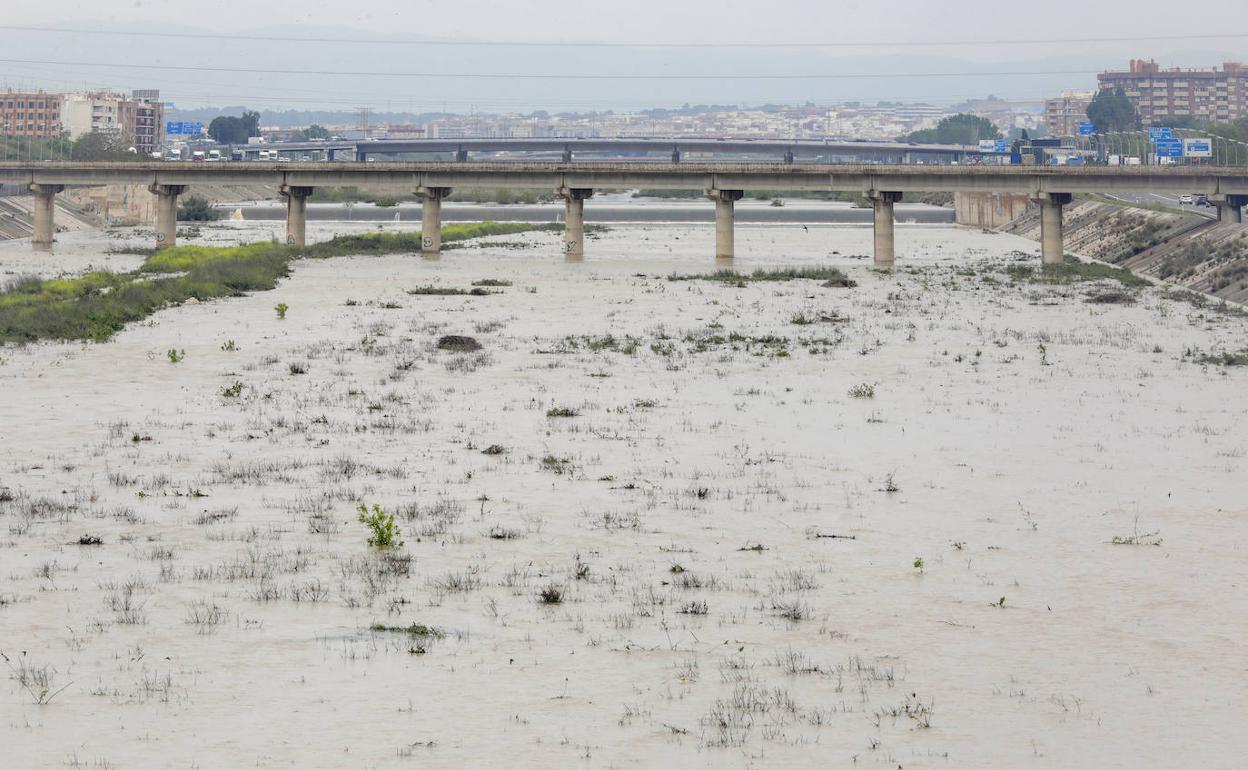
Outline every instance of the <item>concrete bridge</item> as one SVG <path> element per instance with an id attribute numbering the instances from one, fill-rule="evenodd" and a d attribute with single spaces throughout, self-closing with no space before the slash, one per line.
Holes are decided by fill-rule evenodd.
<path id="1" fill-rule="evenodd" d="M 686 154 L 695 154 L 702 159 L 715 155 L 751 156 L 775 159 L 788 163 L 821 158 L 827 163 L 834 159 L 851 159 L 862 161 L 950 163 L 972 158 L 998 158 L 1009 153 L 981 150 L 978 146 L 869 141 L 797 139 L 784 140 L 702 137 L 637 137 L 633 138 L 496 138 L 337 140 L 269 143 L 234 147 L 233 151 L 246 160 L 257 160 L 261 151 L 275 151 L 288 157 L 308 155 L 317 160 L 331 161 L 345 157 L 350 160 L 393 159 L 402 155 L 431 154 L 452 155 L 457 162 L 468 162 L 472 154 L 491 153 L 517 153 L 558 155 L 565 164 L 582 155 L 609 156 L 617 157 L 644 154 L 659 155 L 664 162 L 679 163 Z"/>
<path id="2" fill-rule="evenodd" d="M 145 184 L 157 198 L 157 248 L 174 245 L 178 196 L 195 184 L 257 184 L 278 186 L 287 202 L 287 242 L 305 244 L 307 198 L 317 186 L 398 187 L 414 190 L 423 201 L 422 250 L 429 255 L 440 251 L 441 202 L 454 187 L 507 187 L 555 190 L 566 202 L 564 249 L 569 259 L 583 258 L 583 203 L 598 189 L 671 189 L 704 191 L 715 207 L 716 259 L 728 260 L 734 256 L 734 205 L 748 189 L 858 192 L 874 207 L 874 259 L 876 267 L 889 268 L 894 264 L 894 205 L 905 192 L 1003 193 L 1028 196 L 1041 207 L 1043 264 L 1060 264 L 1063 258 L 1062 211 L 1076 193 L 1153 192 L 1205 194 L 1218 209 L 1222 222 L 1242 222 L 1242 208 L 1248 204 L 1248 169 L 1241 167 L 1183 166 L 1115 167 L 956 166 L 834 166 L 801 164 L 526 163 L 480 163 L 346 162 L 289 164 L 269 163 L 0 162 L 0 183 L 27 185 L 36 197 L 33 245 L 36 251 L 51 251 L 54 231 L 52 217 L 54 196 L 67 186 L 98 186 L 112 184 Z"/>

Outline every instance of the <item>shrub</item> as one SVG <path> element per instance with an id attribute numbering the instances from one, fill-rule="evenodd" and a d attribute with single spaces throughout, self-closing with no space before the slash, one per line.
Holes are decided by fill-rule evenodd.
<path id="1" fill-rule="evenodd" d="M 177 221 L 214 221 L 221 218 L 222 212 L 213 207 L 208 200 L 198 195 L 188 195 L 182 199 L 177 212 Z"/>
<path id="2" fill-rule="evenodd" d="M 401 539 L 401 532 L 395 521 L 394 515 L 384 511 L 379 504 L 374 504 L 370 511 L 364 503 L 360 503 L 357 509 L 358 513 L 357 520 L 368 527 L 371 533 L 367 541 L 369 546 L 381 549 L 386 549 L 396 547 L 401 547 L 405 544 Z"/>
<path id="3" fill-rule="evenodd" d="M 867 383 L 863 383 L 849 388 L 848 394 L 850 397 L 858 399 L 873 399 L 875 396 L 875 385 Z"/>
<path id="4" fill-rule="evenodd" d="M 289 306 L 285 303 L 280 303 L 275 306 L 275 310 L 279 319 L 285 319 Z"/>

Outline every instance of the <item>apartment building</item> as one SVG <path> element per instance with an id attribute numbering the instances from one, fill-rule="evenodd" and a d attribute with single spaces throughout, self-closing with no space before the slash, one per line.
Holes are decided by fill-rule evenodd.
<path id="1" fill-rule="evenodd" d="M 159 90 L 135 90 L 130 96 L 108 91 L 74 94 L 64 96 L 63 121 L 64 128 L 74 140 L 89 132 L 113 133 L 122 137 L 124 142 L 135 148 L 136 152 L 146 154 L 160 149 L 163 142 L 163 104 L 159 98 Z"/>
<path id="2" fill-rule="evenodd" d="M 36 138 L 58 138 L 62 132 L 62 95 L 43 92 L 17 92 L 10 90 L 0 94 L 0 135 Z"/>
<path id="3" fill-rule="evenodd" d="M 1161 68 L 1154 60 L 1131 60 L 1128 71 L 1111 71 L 1098 75 L 1099 88 L 1121 88 L 1136 106 L 1144 125 L 1162 125 L 1172 118 L 1192 118 L 1205 121 L 1228 121 L 1248 117 L 1248 64 L 1225 62 L 1221 68 L 1199 69 Z"/>
<path id="4" fill-rule="evenodd" d="M 1056 137 L 1074 136 L 1078 134 L 1079 124 L 1088 120 L 1087 110 L 1095 94 L 1088 92 L 1066 92 L 1061 97 L 1044 100 L 1044 122 L 1047 136 Z"/>

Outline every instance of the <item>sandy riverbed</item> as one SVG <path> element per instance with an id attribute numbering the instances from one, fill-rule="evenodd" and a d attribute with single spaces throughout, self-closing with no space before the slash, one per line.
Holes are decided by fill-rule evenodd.
<path id="1" fill-rule="evenodd" d="M 1195 365 L 1183 351 L 1243 348 L 1248 324 L 1146 291 L 1135 305 L 1088 305 L 1089 287 L 1011 286 L 998 268 L 1038 257 L 1031 241 L 940 226 L 898 227 L 898 272 L 870 271 L 868 227 L 739 227 L 737 267 L 838 264 L 860 285 L 838 290 L 807 281 L 729 286 L 666 276 L 713 270 L 710 227 L 627 225 L 589 239 L 585 263 L 565 264 L 555 234 L 508 236 L 446 252 L 438 262 L 410 256 L 303 261 L 275 292 L 166 310 L 105 344 L 0 348 L 0 649 L 37 692 L 0 676 L 0 766 L 19 768 L 603 767 L 1230 768 L 1243 764 L 1248 620 L 1248 371 Z M 2 272 L 128 268 L 140 257 L 104 253 L 120 239 L 83 232 L 62 237 L 54 265 L 17 243 L 0 245 Z M 360 500 L 396 513 L 406 544 L 389 558 L 368 547 L 354 508 Z M 409 295 L 416 286 L 468 287 L 481 278 L 513 282 L 489 297 Z M 212 243 L 270 236 L 277 224 L 204 227 Z M 478 354 L 438 351 L 444 334 L 470 334 L 484 346 Z M 47 674 L 52 701 L 36 706 L 39 671 Z M 435 628 L 437 635 L 369 630 L 374 626 Z M 314 222 L 313 239 L 352 227 Z M 558 605 L 538 601 L 546 587 L 562 593 Z M 873 399 L 849 395 L 869 383 Z"/>

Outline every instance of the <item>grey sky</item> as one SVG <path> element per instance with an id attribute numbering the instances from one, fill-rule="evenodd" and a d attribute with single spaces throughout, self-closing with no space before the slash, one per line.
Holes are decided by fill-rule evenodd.
<path id="1" fill-rule="evenodd" d="M 707 101 L 883 99 L 949 101 L 987 93 L 1036 98 L 1067 88 L 1092 88 L 1097 70 L 1141 56 L 1184 66 L 1213 65 L 1248 49 L 1248 37 L 1069 44 L 837 48 L 816 50 L 633 49 L 524 49 L 288 44 L 93 36 L 0 30 L 0 57 L 26 61 L 0 62 L 0 85 L 160 87 L 179 103 L 277 106 L 284 97 L 288 106 L 357 102 L 378 108 L 484 110 L 516 108 L 597 109 Z M 1177 14 L 1174 0 L 1136 0 L 1127 14 L 1120 3 L 1103 0 L 1050 0 L 1042 5 L 963 0 L 819 1 L 630 0 L 626 2 L 527 0 L 369 0 L 347 3 L 318 0 L 221 0 L 210 7 L 142 0 L 98 0 L 84 7 L 80 0 L 40 0 L 7 8 L 2 24 L 107 29 L 356 37 L 439 38 L 534 41 L 823 43 L 981 41 L 1051 38 L 1122 38 L 1248 32 L 1248 13 L 1232 4 L 1200 6 L 1202 14 Z M 579 72 L 593 74 L 653 73 L 723 75 L 723 80 L 586 81 L 272 75 L 273 69 L 466 74 Z M 859 75 L 882 72 L 894 78 L 751 82 L 749 74 L 828 73 Z M 234 66 L 255 72 L 199 72 L 174 67 Z M 978 72 L 983 76 L 922 78 L 915 74 Z M 110 63 L 153 65 L 141 70 L 93 66 Z M 1046 75 L 1018 75 L 1022 69 Z"/>

